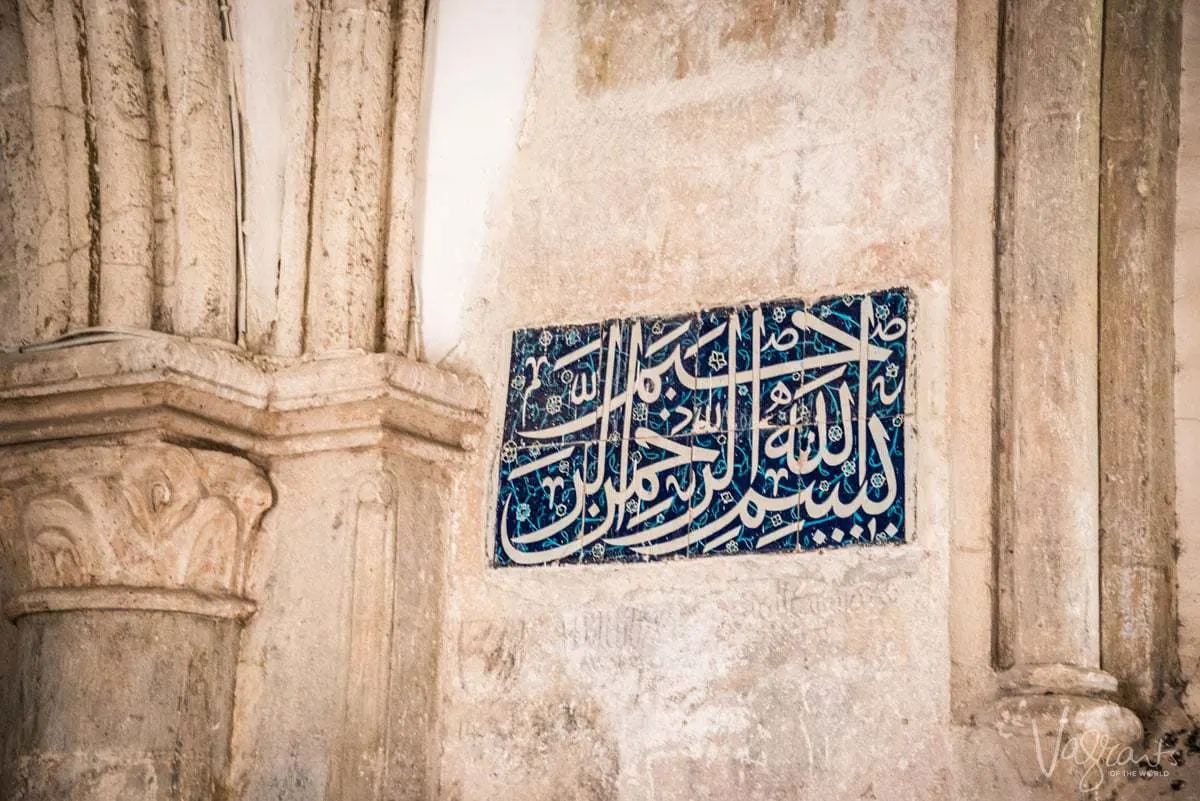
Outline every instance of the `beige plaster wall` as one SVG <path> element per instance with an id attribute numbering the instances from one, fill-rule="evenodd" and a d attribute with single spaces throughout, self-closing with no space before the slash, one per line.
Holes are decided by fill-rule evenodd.
<path id="1" fill-rule="evenodd" d="M 1185 0 L 1184 7 L 1177 202 L 1177 240 L 1175 256 L 1175 319 L 1176 353 L 1175 402 L 1176 428 L 1177 518 L 1180 551 L 1178 565 L 1181 669 L 1186 682 L 1185 705 L 1193 719 L 1200 715 L 1200 489 L 1195 478 L 1200 475 L 1200 1 Z"/>
<path id="2" fill-rule="evenodd" d="M 451 520 L 443 674 L 442 798 L 466 801 L 489 799 L 952 798 L 948 737 L 950 717 L 948 427 L 945 405 L 950 354 L 951 192 L 956 12 L 952 4 L 895 0 L 830 0 L 806 4 L 552 1 L 545 4 L 517 153 L 503 192 L 490 209 L 487 245 L 451 365 L 483 375 L 494 391 L 493 425 Z M 487 568 L 509 330 L 528 325 L 596 321 L 613 316 L 675 313 L 718 304 L 899 285 L 915 289 L 913 423 L 909 430 L 911 542 L 905 546 L 771 557 L 751 556 L 613 567 Z"/>

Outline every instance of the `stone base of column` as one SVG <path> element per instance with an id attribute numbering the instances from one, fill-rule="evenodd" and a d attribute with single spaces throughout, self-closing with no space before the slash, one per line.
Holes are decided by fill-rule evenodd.
<path id="1" fill-rule="evenodd" d="M 1144 730 L 1136 714 L 1112 700 L 1119 687 L 1116 679 L 1103 671 L 1070 665 L 1050 664 L 1021 666 L 1001 674 L 1000 685 L 1003 693 L 975 722 L 995 729 L 1011 766 L 1025 785 L 1035 791 L 1031 797 L 1050 799 L 1077 799 L 1116 783 L 1112 772 L 1132 768 Z"/>
<path id="2" fill-rule="evenodd" d="M 1007 695 L 1023 696 L 1038 695 L 1057 695 L 1114 698 L 1118 691 L 1118 681 L 1114 676 L 1102 670 L 1063 664 L 1036 664 L 1016 666 L 999 675 L 999 688 Z"/>
<path id="3" fill-rule="evenodd" d="M 21 717 L 17 724 L 18 758 L 14 786 L 7 797 L 20 801 L 203 801 L 222 797 L 219 785 L 226 775 L 239 620 L 170 611 L 89 609 L 26 614 L 17 619 Z"/>

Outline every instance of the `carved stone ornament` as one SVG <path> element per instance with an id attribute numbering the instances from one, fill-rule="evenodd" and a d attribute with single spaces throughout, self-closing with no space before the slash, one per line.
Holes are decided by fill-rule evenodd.
<path id="1" fill-rule="evenodd" d="M 0 547 L 8 567 L 7 598 L 64 588 L 141 588 L 237 598 L 243 595 L 258 522 L 272 501 L 272 491 L 262 471 L 245 459 L 226 453 L 160 443 L 134 446 L 95 446 L 45 449 L 25 456 L 22 469 L 7 471 L 0 486 Z"/>

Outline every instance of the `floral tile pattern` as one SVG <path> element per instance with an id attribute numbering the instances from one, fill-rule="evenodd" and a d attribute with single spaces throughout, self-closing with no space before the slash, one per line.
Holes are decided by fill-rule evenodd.
<path id="1" fill-rule="evenodd" d="M 906 386 L 911 298 L 907 289 L 889 289 L 871 293 L 710 309 L 694 314 L 520 330 L 513 334 L 499 472 L 493 564 L 497 565 L 586 564 L 805 550 L 900 542 L 906 539 L 905 478 Z"/>
<path id="2" fill-rule="evenodd" d="M 506 405 L 504 433 L 506 442 L 512 442 L 519 447 L 558 442 L 581 442 L 595 440 L 604 374 L 602 368 L 601 325 L 596 324 L 514 332 Z"/>

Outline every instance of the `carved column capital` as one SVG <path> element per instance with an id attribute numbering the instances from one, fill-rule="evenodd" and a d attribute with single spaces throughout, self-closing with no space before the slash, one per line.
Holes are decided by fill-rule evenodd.
<path id="1" fill-rule="evenodd" d="M 22 455 L 20 465 L 0 472 L 0 545 L 11 577 L 5 611 L 11 617 L 38 610 L 76 608 L 160 609 L 241 618 L 254 609 L 243 597 L 258 524 L 272 500 L 271 488 L 263 472 L 248 460 L 228 453 L 156 443 L 150 444 L 50 448 Z"/>

